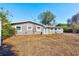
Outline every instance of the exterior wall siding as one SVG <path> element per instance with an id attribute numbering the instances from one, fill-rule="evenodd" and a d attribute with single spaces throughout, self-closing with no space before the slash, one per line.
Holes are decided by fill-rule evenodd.
<path id="1" fill-rule="evenodd" d="M 50 34 L 59 33 L 63 33 L 63 28 L 60 28 L 60 29 L 56 27 L 58 29 L 55 29 L 55 27 L 49 27 L 51 28 L 40 26 L 42 25 L 39 25 L 31 23 L 24 23 L 22 24 L 13 25 L 14 28 L 16 29 L 17 26 L 20 26 L 21 28 L 21 30 L 16 30 L 16 36 L 17 35 L 27 35 L 40 34 Z M 28 27 L 31 27 L 31 29 L 28 29 Z M 52 28 L 54 29 L 51 29 Z"/>
<path id="2" fill-rule="evenodd" d="M 14 25 L 13 27 L 16 29 L 17 26 L 21 26 L 21 30 L 19 31 L 20 30 L 16 30 L 16 35 L 23 35 L 36 34 L 41 34 L 42 30 L 43 32 L 43 27 L 42 26 L 30 23 L 25 23 L 27 24 L 22 24 Z M 28 30 L 28 27 L 32 27 L 32 29 L 30 30 Z M 40 30 L 37 29 L 37 27 L 40 27 Z"/>

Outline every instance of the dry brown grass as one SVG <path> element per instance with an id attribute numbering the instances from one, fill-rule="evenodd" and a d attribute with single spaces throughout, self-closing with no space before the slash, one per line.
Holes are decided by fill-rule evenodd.
<path id="1" fill-rule="evenodd" d="M 63 33 L 65 34 L 59 34 L 45 35 L 36 35 L 22 36 L 14 36 L 9 38 L 3 41 L 5 42 L 2 43 L 7 43 L 13 45 L 13 47 L 11 49 L 15 54 L 21 56 L 21 55 L 24 56 L 31 56 L 29 55 L 36 56 L 55 56 L 53 55 L 57 56 L 62 55 L 60 56 L 65 55 L 69 55 L 67 56 L 72 55 L 70 56 L 75 55 L 79 55 L 79 34 L 73 34 L 69 33 L 71 34 Z"/>

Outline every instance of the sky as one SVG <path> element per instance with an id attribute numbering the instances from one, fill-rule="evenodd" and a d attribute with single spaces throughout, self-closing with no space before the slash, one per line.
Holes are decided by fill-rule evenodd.
<path id="1" fill-rule="evenodd" d="M 11 14 L 14 16 L 8 20 L 13 23 L 16 22 L 32 21 L 39 22 L 40 20 L 39 21 L 38 16 L 39 14 L 48 10 L 52 12 L 56 17 L 55 19 L 57 24 L 60 23 L 67 23 L 67 19 L 71 18 L 73 15 L 79 12 L 79 3 L 0 3 L 0 7 L 2 7 L 7 10 L 9 10 L 10 14 Z"/>

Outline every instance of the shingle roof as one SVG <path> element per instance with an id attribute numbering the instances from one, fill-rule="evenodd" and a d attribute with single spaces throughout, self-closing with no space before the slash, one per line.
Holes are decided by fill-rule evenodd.
<path id="1" fill-rule="evenodd" d="M 15 25 L 27 23 L 31 23 L 36 24 L 42 26 L 46 28 L 51 28 L 56 26 L 45 25 L 38 23 L 31 21 L 25 21 L 27 22 L 22 22 L 12 23 L 12 25 Z M 59 26 L 58 28 L 60 28 Z"/>
<path id="2" fill-rule="evenodd" d="M 31 21 L 25 21 L 27 22 L 22 22 L 12 23 L 12 25 L 16 25 L 20 24 L 29 23 L 38 24 L 36 25 L 45 26 L 42 24 Z"/>

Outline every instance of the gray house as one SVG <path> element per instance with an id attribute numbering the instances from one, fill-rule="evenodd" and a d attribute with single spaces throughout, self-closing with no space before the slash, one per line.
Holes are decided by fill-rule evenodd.
<path id="1" fill-rule="evenodd" d="M 27 22 L 22 22 L 14 23 L 12 24 L 16 31 L 16 35 L 24 35 L 37 34 L 48 34 L 59 33 L 63 33 L 63 28 L 51 26 L 49 26 L 37 23 L 30 21 L 25 21 Z"/>

